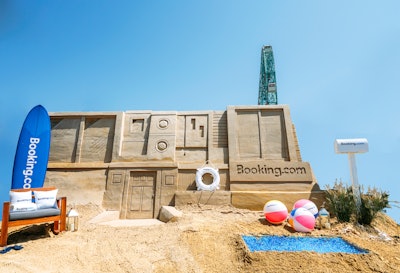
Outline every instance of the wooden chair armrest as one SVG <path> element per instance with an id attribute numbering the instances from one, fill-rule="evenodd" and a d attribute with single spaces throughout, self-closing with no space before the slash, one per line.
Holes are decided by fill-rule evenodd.
<path id="1" fill-rule="evenodd" d="M 60 197 L 58 203 L 59 203 L 60 215 L 60 225 L 59 230 L 61 231 L 65 231 L 66 229 L 66 224 L 67 206 L 67 198 L 65 197 Z"/>
<path id="2" fill-rule="evenodd" d="M 0 242 L 0 246 L 5 246 L 7 243 L 8 233 L 9 215 L 10 206 L 10 202 L 4 202 L 3 205 L 2 219 L 1 232 Z"/>

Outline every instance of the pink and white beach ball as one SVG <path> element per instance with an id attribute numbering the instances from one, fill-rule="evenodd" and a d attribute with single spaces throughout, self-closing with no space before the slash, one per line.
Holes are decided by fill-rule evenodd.
<path id="1" fill-rule="evenodd" d="M 265 203 L 263 211 L 264 211 L 264 215 L 267 221 L 273 224 L 280 224 L 284 222 L 287 218 L 288 214 L 288 210 L 286 206 L 280 201 L 276 200 L 272 200 Z"/>
<path id="2" fill-rule="evenodd" d="M 305 199 L 301 199 L 297 201 L 296 201 L 293 207 L 293 209 L 296 209 L 301 207 L 306 209 L 312 213 L 316 219 L 317 215 L 318 217 L 318 209 L 314 202 L 310 201 L 312 200 Z"/>
<path id="3" fill-rule="evenodd" d="M 304 208 L 300 207 L 291 211 L 288 221 L 291 227 L 295 230 L 299 232 L 310 232 L 314 229 L 315 225 L 315 218 L 313 214 L 311 212 Z"/>

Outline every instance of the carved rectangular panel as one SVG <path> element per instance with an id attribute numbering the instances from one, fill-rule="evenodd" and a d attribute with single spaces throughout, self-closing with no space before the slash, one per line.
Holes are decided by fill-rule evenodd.
<path id="1" fill-rule="evenodd" d="M 75 162 L 77 146 L 77 140 L 78 140 L 81 117 L 77 118 L 51 118 L 52 129 L 51 130 L 51 145 L 50 149 L 49 162 Z"/>
<path id="2" fill-rule="evenodd" d="M 115 125 L 115 118 L 85 118 L 85 127 L 83 135 L 81 149 L 80 158 L 80 162 L 111 162 Z"/>
<path id="3" fill-rule="evenodd" d="M 208 116 L 202 115 L 187 115 L 185 121 L 185 147 L 205 147 L 207 146 L 208 124 Z"/>
<path id="4" fill-rule="evenodd" d="M 274 111 L 270 111 L 260 110 L 260 133 L 262 154 L 261 158 L 270 159 L 287 159 L 288 157 L 287 140 L 285 127 L 284 125 L 283 112 L 278 110 Z"/>
<path id="5" fill-rule="evenodd" d="M 237 142 L 238 149 L 240 158 L 260 158 L 260 139 L 259 130 L 258 111 L 238 111 L 237 114 L 236 128 Z"/>

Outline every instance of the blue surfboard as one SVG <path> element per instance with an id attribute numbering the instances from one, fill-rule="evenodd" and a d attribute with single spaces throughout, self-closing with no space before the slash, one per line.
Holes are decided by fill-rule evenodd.
<path id="1" fill-rule="evenodd" d="M 47 168 L 50 147 L 51 129 L 50 118 L 46 109 L 42 105 L 38 105 L 30 110 L 23 124 L 20 134 L 15 156 L 13 169 L 11 189 L 14 189 L 43 187 Z"/>

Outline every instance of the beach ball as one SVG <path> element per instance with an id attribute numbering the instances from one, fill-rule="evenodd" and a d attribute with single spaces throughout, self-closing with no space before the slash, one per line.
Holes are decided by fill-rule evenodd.
<path id="1" fill-rule="evenodd" d="M 310 232 L 314 229 L 315 225 L 315 218 L 313 214 L 311 212 L 304 208 L 301 207 L 296 209 L 292 210 L 289 216 L 288 222 L 293 229 L 299 232 Z"/>
<path id="2" fill-rule="evenodd" d="M 311 201 L 307 199 L 301 199 L 297 201 L 296 201 L 293 207 L 293 209 L 296 209 L 302 207 L 306 209 L 311 212 L 314 215 L 315 219 L 318 215 L 318 209 L 314 202 Z"/>
<path id="3" fill-rule="evenodd" d="M 264 211 L 264 215 L 267 221 L 273 224 L 280 224 L 284 222 L 287 219 L 288 213 L 287 207 L 280 201 L 276 200 L 272 200 L 265 203 L 263 211 Z"/>

